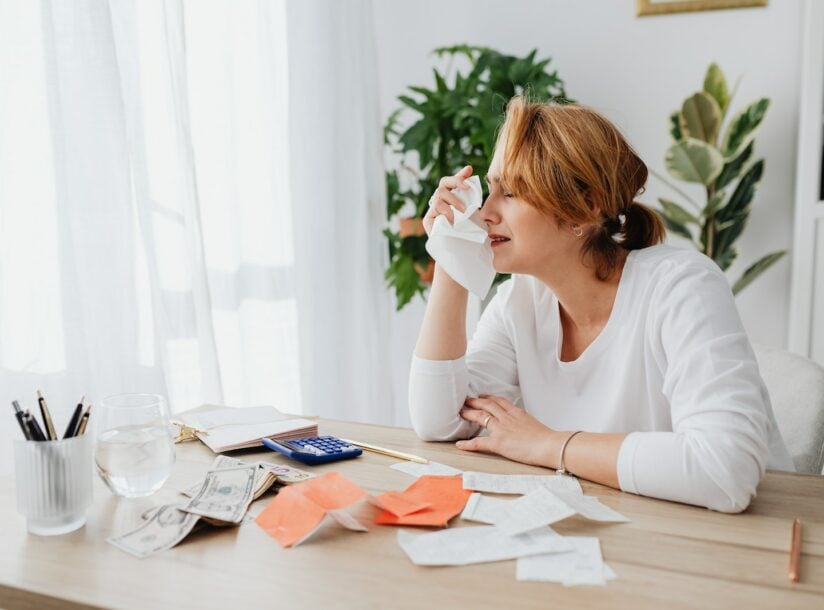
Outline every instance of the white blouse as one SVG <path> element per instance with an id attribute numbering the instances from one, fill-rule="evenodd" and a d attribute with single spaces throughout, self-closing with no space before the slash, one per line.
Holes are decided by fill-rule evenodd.
<path id="1" fill-rule="evenodd" d="M 489 393 L 517 401 L 543 424 L 557 430 L 614 433 L 629 433 L 620 449 L 616 471 L 623 491 L 703 506 L 728 513 L 746 509 L 766 468 L 795 470 L 775 422 L 768 395 L 725 277 L 712 260 L 697 252 L 660 245 L 629 252 L 609 320 L 598 336 L 575 361 L 561 362 L 562 329 L 557 298 L 545 284 L 530 276 L 515 276 L 503 283 L 483 314 L 464 358 L 448 361 L 413 360 L 410 374 L 409 405 L 413 427 L 426 440 L 453 440 L 478 435 L 479 426 L 458 415 L 466 397 Z"/>

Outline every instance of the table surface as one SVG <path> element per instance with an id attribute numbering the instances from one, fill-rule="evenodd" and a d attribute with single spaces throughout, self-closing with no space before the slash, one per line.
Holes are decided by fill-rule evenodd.
<path id="1" fill-rule="evenodd" d="M 199 443 L 179 444 L 174 472 L 162 490 L 149 498 L 117 499 L 95 477 L 95 495 L 86 526 L 66 536 L 42 537 L 26 534 L 24 519 L 16 512 L 13 476 L 0 477 L 0 608 L 240 608 L 253 606 L 308 608 L 518 608 L 522 607 L 609 608 L 824 608 L 824 476 L 768 472 L 750 508 L 740 515 L 727 515 L 684 505 L 635 496 L 583 481 L 584 490 L 633 520 L 625 524 L 598 524 L 575 517 L 552 525 L 560 534 L 598 536 L 605 560 L 619 576 L 605 587 L 564 587 L 558 584 L 516 581 L 515 560 L 458 567 L 424 567 L 413 565 L 396 542 L 397 527 L 373 525 L 374 507 L 363 502 L 353 512 L 371 530 L 367 533 L 352 532 L 328 523 L 300 546 L 286 550 L 251 521 L 231 528 L 208 527 L 189 536 L 175 548 L 141 561 L 104 542 L 108 536 L 133 528 L 146 508 L 182 498 L 176 492 L 201 478 L 215 455 Z M 409 452 L 465 470 L 495 473 L 548 474 L 546 470 L 517 464 L 496 456 L 459 452 L 452 443 L 421 442 L 412 430 L 321 420 L 320 431 Z M 371 493 L 405 489 L 414 479 L 389 467 L 397 459 L 366 452 L 362 458 L 314 468 L 317 473 L 338 470 Z M 791 523 L 796 516 L 804 522 L 800 583 L 787 581 Z M 242 459 L 285 460 L 274 453 L 253 450 L 231 454 Z M 250 514 L 258 514 L 273 496 L 265 495 L 251 505 Z M 455 517 L 450 527 L 470 526 Z"/>

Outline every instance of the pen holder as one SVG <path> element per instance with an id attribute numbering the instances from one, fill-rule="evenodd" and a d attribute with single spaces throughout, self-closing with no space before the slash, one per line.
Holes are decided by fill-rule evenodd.
<path id="1" fill-rule="evenodd" d="M 92 501 L 92 435 L 85 434 L 80 436 L 54 441 L 14 441 L 14 448 L 17 502 L 18 511 L 27 518 L 27 529 L 30 533 L 47 536 L 69 533 L 83 526 L 86 521 L 86 512 Z"/>

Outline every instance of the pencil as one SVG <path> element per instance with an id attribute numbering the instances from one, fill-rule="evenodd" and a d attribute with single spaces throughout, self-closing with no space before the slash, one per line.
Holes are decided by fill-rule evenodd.
<path id="1" fill-rule="evenodd" d="M 356 446 L 369 451 L 421 464 L 427 464 L 430 462 L 427 459 L 414 455 L 377 446 L 358 441 L 356 441 L 345 439 L 340 439 L 349 444 Z"/>
<path id="2" fill-rule="evenodd" d="M 793 582 L 798 582 L 800 577 L 800 565 L 801 543 L 801 524 L 800 519 L 796 518 L 793 523 L 792 530 L 788 579 Z"/>
<path id="3" fill-rule="evenodd" d="M 48 438 L 47 440 L 56 440 L 58 439 L 51 415 L 47 406 L 45 399 L 40 390 L 37 390 L 37 396 L 42 418 L 44 423 L 46 434 Z"/>

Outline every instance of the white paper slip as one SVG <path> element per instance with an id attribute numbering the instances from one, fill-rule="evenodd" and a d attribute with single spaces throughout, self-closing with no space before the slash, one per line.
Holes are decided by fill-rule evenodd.
<path id="1" fill-rule="evenodd" d="M 631 522 L 629 518 L 607 506 L 601 503 L 597 497 L 593 496 L 586 496 L 568 492 L 556 491 L 555 495 L 582 516 L 591 520 L 603 522 Z"/>
<path id="2" fill-rule="evenodd" d="M 476 492 L 471 495 L 461 515 L 461 519 L 494 525 L 500 518 L 502 514 L 514 500 L 504 499 L 494 497 L 486 496 Z"/>
<path id="3" fill-rule="evenodd" d="M 506 509 L 496 520 L 495 524 L 500 530 L 509 535 L 516 535 L 541 528 L 574 515 L 576 511 L 556 496 L 546 488 L 540 487 L 528 494 L 508 503 Z"/>
<path id="4" fill-rule="evenodd" d="M 420 535 L 416 535 L 402 530 L 398 532 L 397 537 L 399 544 L 413 562 L 418 565 L 465 565 L 506 560 L 530 555 L 570 551 L 573 547 L 560 535 L 548 528 L 516 536 L 506 535 L 494 526 L 477 526 L 456 528 Z"/>
<path id="5" fill-rule="evenodd" d="M 537 555 L 519 558 L 517 564 L 516 576 L 518 581 L 530 581 L 559 582 L 566 586 L 587 585 L 605 585 L 606 581 L 617 577 L 613 571 L 603 562 L 598 538 L 588 537 L 563 537 L 573 548 L 573 553 Z"/>
<path id="6" fill-rule="evenodd" d="M 427 464 L 420 464 L 407 461 L 396 463 L 389 466 L 394 469 L 416 477 L 425 475 L 446 476 L 453 476 L 462 474 L 462 471 L 447 465 L 431 461 Z"/>
<path id="7" fill-rule="evenodd" d="M 563 475 L 500 475 L 476 472 L 463 472 L 463 488 L 483 492 L 513 494 L 526 494 L 541 487 L 548 488 L 551 492 L 556 490 L 584 493 L 578 481 L 575 477 Z"/>

